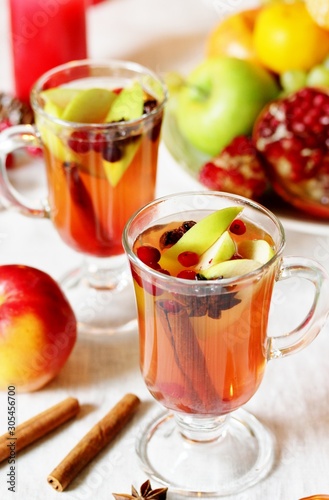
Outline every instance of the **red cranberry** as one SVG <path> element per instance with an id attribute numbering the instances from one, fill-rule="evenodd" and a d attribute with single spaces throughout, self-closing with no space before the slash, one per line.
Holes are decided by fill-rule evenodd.
<path id="1" fill-rule="evenodd" d="M 178 255 L 178 260 L 181 265 L 185 267 L 189 267 L 194 266 L 199 263 L 199 255 L 194 252 L 189 251 L 185 251 Z"/>
<path id="2" fill-rule="evenodd" d="M 71 136 L 68 141 L 68 144 L 71 149 L 75 152 L 80 154 L 81 153 L 87 153 L 90 149 L 91 145 L 89 139 L 89 135 L 87 131 L 80 130 L 77 131 L 73 132 Z"/>
<path id="3" fill-rule="evenodd" d="M 182 279 L 195 280 L 197 279 L 197 274 L 195 271 L 186 269 L 181 271 L 177 274 L 177 277 Z"/>
<path id="4" fill-rule="evenodd" d="M 101 133 L 97 133 L 94 138 L 92 142 L 92 147 L 95 152 L 101 152 L 106 148 L 107 142 L 106 137 Z"/>
<path id="5" fill-rule="evenodd" d="M 137 249 L 137 255 L 140 260 L 145 264 L 151 266 L 151 267 L 159 262 L 161 256 L 160 251 L 156 248 L 152 246 L 148 245 L 143 245 Z"/>
<path id="6" fill-rule="evenodd" d="M 115 142 L 107 142 L 104 149 L 103 150 L 103 157 L 106 161 L 111 162 L 116 162 L 122 159 L 122 151 L 119 147 Z"/>
<path id="7" fill-rule="evenodd" d="M 246 227 L 245 223 L 241 220 L 239 219 L 235 219 L 230 226 L 230 228 L 229 229 L 231 233 L 238 235 L 243 235 L 246 231 Z"/>
<path id="8" fill-rule="evenodd" d="M 171 276 L 169 275 L 171 275 L 169 271 L 160 267 L 161 268 L 156 269 L 159 270 L 157 271 L 165 275 Z"/>

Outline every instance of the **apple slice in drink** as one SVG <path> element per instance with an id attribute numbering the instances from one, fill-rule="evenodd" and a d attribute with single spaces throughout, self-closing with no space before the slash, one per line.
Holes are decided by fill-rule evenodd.
<path id="1" fill-rule="evenodd" d="M 274 255 L 274 251 L 270 244 L 266 240 L 260 239 L 262 240 L 245 240 L 238 243 L 238 251 L 239 255 L 245 259 L 251 259 L 257 261 L 262 264 L 264 264 L 270 260 Z"/>
<path id="2" fill-rule="evenodd" d="M 66 121 L 78 123 L 102 123 L 106 117 L 113 104 L 118 97 L 115 93 L 108 89 L 99 88 L 82 89 L 67 105 L 65 108 L 61 118 Z"/>
<path id="3" fill-rule="evenodd" d="M 232 222 L 244 208 L 238 206 L 234 206 L 221 209 L 203 218 L 193 226 L 171 247 L 167 251 L 163 253 L 159 262 L 162 268 L 166 269 L 167 268 L 172 269 L 177 261 L 178 256 L 183 252 L 192 251 L 200 256 L 209 249 L 228 228 Z"/>
<path id="4" fill-rule="evenodd" d="M 200 272 L 199 275 L 203 278 L 207 280 L 218 279 L 222 279 L 236 277 L 244 275 L 254 271 L 259 268 L 262 264 L 254 260 L 250 259 L 239 259 L 235 260 L 230 260 L 218 263 Z"/>
<path id="5" fill-rule="evenodd" d="M 78 93 L 81 92 L 81 89 L 76 89 L 68 87 L 57 87 L 48 89 L 41 92 L 41 97 L 45 100 L 44 110 L 52 116 L 56 117 L 61 118 L 62 114 L 64 110 L 71 100 L 75 98 Z"/>
<path id="6" fill-rule="evenodd" d="M 111 106 L 105 118 L 105 122 L 113 122 L 128 121 L 132 120 L 137 119 L 142 116 L 143 112 L 144 104 L 144 94 L 142 86 L 138 82 L 134 82 L 133 84 L 122 89 Z"/>
<path id="7" fill-rule="evenodd" d="M 140 118 L 143 114 L 144 110 L 144 92 L 142 87 L 138 82 L 134 82 L 131 86 L 123 88 L 112 105 L 105 119 L 106 122 L 121 122 L 129 121 Z M 113 147 L 117 148 L 119 159 L 114 157 L 113 161 L 104 158 L 103 163 L 104 170 L 108 180 L 113 188 L 117 185 L 132 161 L 140 145 L 141 140 L 141 136 L 136 136 L 126 141 L 125 139 L 115 141 Z"/>
<path id="8" fill-rule="evenodd" d="M 224 261 L 230 260 L 234 254 L 236 250 L 236 246 L 233 240 L 228 231 L 224 231 L 224 232 L 215 242 L 201 257 L 199 263 L 196 268 L 198 272 L 202 271 L 208 268 L 213 265 L 217 264 Z"/>
<path id="9" fill-rule="evenodd" d="M 138 137 L 130 143 L 122 146 L 120 150 L 121 158 L 116 161 L 108 161 L 103 158 L 103 166 L 107 179 L 112 187 L 116 187 L 119 182 L 126 171 L 130 165 L 136 153 L 141 140 L 142 138 Z M 116 142 L 120 144 L 120 140 Z"/>

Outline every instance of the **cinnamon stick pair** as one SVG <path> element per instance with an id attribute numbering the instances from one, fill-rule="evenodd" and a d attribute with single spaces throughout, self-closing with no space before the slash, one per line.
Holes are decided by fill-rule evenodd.
<path id="1" fill-rule="evenodd" d="M 117 435 L 132 417 L 140 403 L 139 398 L 132 394 L 126 394 L 81 440 L 52 472 L 47 479 L 48 483 L 57 491 L 63 491 L 86 465 Z M 10 448 L 7 443 L 14 442 L 15 450 L 18 451 L 26 447 L 73 417 L 78 413 L 80 406 L 77 399 L 70 397 L 26 421 L 17 427 L 13 436 L 6 433 L 0 437 L 0 462 L 6 459 L 10 456 Z"/>

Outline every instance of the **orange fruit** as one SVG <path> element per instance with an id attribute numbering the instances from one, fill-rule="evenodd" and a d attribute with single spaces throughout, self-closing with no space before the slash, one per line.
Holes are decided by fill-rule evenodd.
<path id="1" fill-rule="evenodd" d="M 319 26 L 312 18 L 308 11 L 304 2 L 300 1 L 293 2 L 295 3 L 276 2 L 264 6 L 256 19 L 253 35 L 254 46 L 257 56 L 263 65 L 269 69 L 277 73 L 281 73 L 288 70 L 297 69 L 306 71 L 318 64 L 322 62 L 329 52 L 329 31 Z"/>
<path id="2" fill-rule="evenodd" d="M 229 16 L 216 25 L 209 35 L 206 42 L 206 56 L 209 57 L 227 56 L 256 61 L 257 57 L 253 45 L 252 35 L 256 18 L 261 8 L 255 8 L 242 11 Z"/>
<path id="3" fill-rule="evenodd" d="M 309 13 L 313 19 L 317 24 L 321 26 L 329 29 L 329 4 L 328 0 L 305 0 L 307 9 Z"/>

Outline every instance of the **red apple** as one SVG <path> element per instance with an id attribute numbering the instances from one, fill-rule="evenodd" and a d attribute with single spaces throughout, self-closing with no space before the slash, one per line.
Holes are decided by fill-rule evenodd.
<path id="1" fill-rule="evenodd" d="M 77 332 L 77 324 L 75 315 L 69 303 L 56 281 L 43 271 L 23 265 L 2 265 L 0 269 L 0 390 L 7 390 L 9 385 L 15 386 L 16 390 L 22 392 L 29 392 L 39 389 L 52 380 L 59 372 L 67 360 L 75 344 Z"/>

